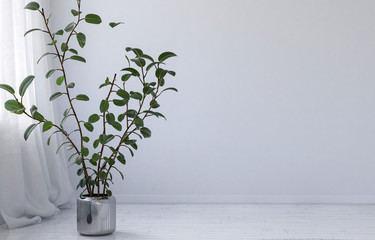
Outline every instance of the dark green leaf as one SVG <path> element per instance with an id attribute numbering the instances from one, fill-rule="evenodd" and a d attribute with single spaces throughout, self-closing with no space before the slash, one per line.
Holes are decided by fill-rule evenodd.
<path id="1" fill-rule="evenodd" d="M 72 8 L 71 12 L 73 16 L 78 16 L 79 12 L 77 10 L 73 9 Z"/>
<path id="2" fill-rule="evenodd" d="M 86 137 L 82 137 L 82 140 L 87 143 L 90 141 L 89 137 L 85 136 Z"/>
<path id="3" fill-rule="evenodd" d="M 165 52 L 161 54 L 158 58 L 159 62 L 163 62 L 169 58 L 172 57 L 177 56 L 177 55 L 171 52 Z"/>
<path id="4" fill-rule="evenodd" d="M 59 35 L 63 35 L 64 33 L 64 31 L 63 30 L 59 30 L 54 34 Z"/>
<path id="5" fill-rule="evenodd" d="M 138 128 L 141 127 L 145 126 L 144 125 L 144 122 L 141 118 L 137 117 L 136 116 L 134 123 Z"/>
<path id="6" fill-rule="evenodd" d="M 74 54 L 78 54 L 78 51 L 74 49 L 71 48 L 68 50 Z"/>
<path id="7" fill-rule="evenodd" d="M 80 94 L 76 96 L 76 100 L 83 101 L 89 101 L 89 97 L 88 96 L 83 94 Z"/>
<path id="8" fill-rule="evenodd" d="M 3 89 L 7 91 L 12 94 L 15 94 L 15 90 L 10 86 L 6 84 L 0 84 L 0 89 Z"/>
<path id="9" fill-rule="evenodd" d="M 135 118 L 138 112 L 136 110 L 130 109 L 124 114 L 128 114 L 126 115 L 130 118 Z"/>
<path id="10" fill-rule="evenodd" d="M 49 100 L 52 101 L 56 99 L 62 95 L 64 94 L 60 92 L 55 92 L 57 93 L 52 94 Z"/>
<path id="11" fill-rule="evenodd" d="M 32 115 L 33 118 L 37 120 L 42 121 L 44 120 L 44 116 L 38 112 L 34 112 Z"/>
<path id="12" fill-rule="evenodd" d="M 93 114 L 89 117 L 88 121 L 91 123 L 94 123 L 100 120 L 100 118 L 98 114 Z"/>
<path id="13" fill-rule="evenodd" d="M 72 82 L 68 84 L 67 87 L 68 88 L 74 88 L 75 87 L 75 83 L 73 82 Z"/>
<path id="14" fill-rule="evenodd" d="M 174 71 L 168 71 L 168 75 L 169 74 L 173 76 L 177 75 L 176 74 Z"/>
<path id="15" fill-rule="evenodd" d="M 52 41 L 53 42 L 46 44 L 51 46 L 56 45 L 57 41 L 58 40 L 56 40 Z"/>
<path id="16" fill-rule="evenodd" d="M 91 159 L 89 161 L 93 166 L 97 166 L 97 162 Z"/>
<path id="17" fill-rule="evenodd" d="M 94 129 L 93 125 L 89 122 L 85 122 L 84 125 L 84 126 L 88 131 L 92 132 Z"/>
<path id="18" fill-rule="evenodd" d="M 121 163 L 125 165 L 126 163 L 126 161 L 124 155 L 121 153 L 120 152 L 117 158 Z"/>
<path id="19" fill-rule="evenodd" d="M 79 187 L 84 188 L 86 184 L 86 180 L 85 179 L 81 179 L 78 185 Z"/>
<path id="20" fill-rule="evenodd" d="M 146 65 L 146 61 L 142 58 L 138 57 L 139 58 L 131 59 L 132 63 L 133 62 L 139 67 L 144 67 Z"/>
<path id="21" fill-rule="evenodd" d="M 24 133 L 24 137 L 25 141 L 28 139 L 31 133 L 35 128 L 37 125 L 38 124 L 33 124 L 31 125 L 26 129 Z"/>
<path id="22" fill-rule="evenodd" d="M 34 28 L 32 29 L 31 29 L 26 32 L 25 32 L 24 36 L 25 36 L 30 33 L 36 31 L 43 31 L 43 30 L 38 28 Z"/>
<path id="23" fill-rule="evenodd" d="M 147 127 L 142 127 L 140 130 L 141 134 L 146 138 L 147 138 L 151 137 L 151 133 L 150 129 L 146 128 Z"/>
<path id="24" fill-rule="evenodd" d="M 100 112 L 102 112 L 102 113 L 107 111 L 109 108 L 109 104 L 106 100 L 102 100 L 100 106 Z"/>
<path id="25" fill-rule="evenodd" d="M 47 75 L 45 75 L 47 79 L 51 77 L 56 70 L 57 69 L 51 69 L 53 70 L 49 70 L 46 74 Z"/>
<path id="26" fill-rule="evenodd" d="M 109 112 L 106 116 L 106 118 L 107 122 L 111 125 L 115 122 L 115 118 L 114 114 L 110 113 Z"/>
<path id="27" fill-rule="evenodd" d="M 154 60 L 151 56 L 144 54 L 143 53 L 142 57 L 151 61 L 152 62 L 154 62 Z"/>
<path id="28" fill-rule="evenodd" d="M 124 99 L 119 100 L 121 99 L 114 99 L 113 101 L 114 105 L 118 106 L 122 106 L 127 105 L 125 104 L 128 102 L 124 101 Z"/>
<path id="29" fill-rule="evenodd" d="M 119 89 L 116 93 L 117 95 L 128 101 L 130 97 L 128 92 L 122 89 Z"/>
<path id="30" fill-rule="evenodd" d="M 86 63 L 86 61 L 83 57 L 76 55 L 74 55 L 70 57 L 70 59 L 83 62 Z"/>
<path id="31" fill-rule="evenodd" d="M 156 108 L 160 107 L 160 106 L 156 100 L 152 100 L 150 103 L 150 107 L 152 108 Z"/>
<path id="32" fill-rule="evenodd" d="M 160 62 L 154 62 L 150 63 L 146 68 L 146 71 L 148 71 L 154 66 L 158 64 L 160 64 Z"/>
<path id="33" fill-rule="evenodd" d="M 77 37 L 77 41 L 78 41 L 80 47 L 83 48 L 85 46 L 86 42 L 86 38 L 85 34 L 84 34 L 80 32 L 81 33 L 78 33 L 76 37 Z"/>
<path id="34" fill-rule="evenodd" d="M 84 171 L 84 168 L 80 168 L 79 170 L 78 168 L 77 175 L 80 176 L 83 174 Z"/>
<path id="35" fill-rule="evenodd" d="M 81 165 L 82 163 L 82 157 L 81 156 L 77 156 L 75 162 L 77 165 Z"/>
<path id="36" fill-rule="evenodd" d="M 51 121 L 48 121 L 44 122 L 42 129 L 43 132 L 45 132 L 52 128 L 53 125 Z"/>
<path id="37" fill-rule="evenodd" d="M 106 192 L 107 196 L 110 197 L 112 196 L 112 192 L 111 191 L 107 189 Z"/>
<path id="38" fill-rule="evenodd" d="M 153 93 L 153 91 L 156 89 L 149 86 L 145 86 L 143 89 L 143 93 L 146 95 Z"/>
<path id="39" fill-rule="evenodd" d="M 137 48 L 133 48 L 127 47 L 126 50 L 127 52 L 131 51 L 138 57 L 142 57 L 143 55 L 143 51 L 141 49 Z"/>
<path id="40" fill-rule="evenodd" d="M 121 24 L 124 24 L 124 22 L 120 22 L 114 23 L 116 22 L 111 22 L 110 21 L 109 26 L 113 28 Z"/>
<path id="41" fill-rule="evenodd" d="M 164 78 L 168 72 L 168 71 L 161 68 L 158 68 L 155 72 L 155 76 L 159 79 Z"/>
<path id="42" fill-rule="evenodd" d="M 95 14 L 88 14 L 85 16 L 85 20 L 87 23 L 94 24 L 100 24 L 102 21 L 100 17 L 101 16 L 99 16 Z"/>
<path id="43" fill-rule="evenodd" d="M 66 26 L 64 30 L 66 31 L 64 32 L 70 32 L 74 29 L 75 25 L 75 24 L 76 23 L 72 22 L 70 23 Z"/>
<path id="44" fill-rule="evenodd" d="M 40 7 L 40 5 L 36 2 L 32 2 L 28 3 L 25 7 L 25 9 L 32 10 L 34 11 L 39 9 Z"/>
<path id="45" fill-rule="evenodd" d="M 127 114 L 121 114 L 119 115 L 118 116 L 118 121 L 121 122 L 123 121 L 126 115 Z"/>
<path id="46" fill-rule="evenodd" d="M 20 103 L 15 100 L 10 100 L 6 101 L 4 105 L 6 110 L 7 110 L 13 113 L 18 114 L 22 114 L 24 109 L 26 109 L 21 105 L 20 104 Z"/>
<path id="47" fill-rule="evenodd" d="M 32 82 L 34 80 L 35 76 L 31 75 L 27 77 L 22 81 L 21 85 L 20 83 L 19 91 L 19 95 L 22 97 L 23 97 L 27 89 Z"/>
<path id="48" fill-rule="evenodd" d="M 95 148 L 97 148 L 100 142 L 98 139 L 94 141 L 93 146 Z"/>
<path id="49" fill-rule="evenodd" d="M 129 68 L 125 68 L 120 71 L 125 71 L 132 72 L 130 73 L 134 76 L 140 76 L 140 74 L 136 69 L 128 67 Z"/>
<path id="50" fill-rule="evenodd" d="M 103 182 L 105 180 L 106 176 L 106 172 L 102 171 L 99 173 L 99 177 Z"/>
<path id="51" fill-rule="evenodd" d="M 179 91 L 175 88 L 172 87 L 164 89 L 161 93 L 165 91 L 171 90 L 177 92 Z"/>
<path id="52" fill-rule="evenodd" d="M 83 147 L 81 151 L 84 156 L 88 156 L 89 154 L 89 149 L 84 147 L 84 149 Z"/>
<path id="53" fill-rule="evenodd" d="M 30 109 L 30 113 L 33 115 L 36 111 L 37 113 L 38 108 L 34 105 L 33 104 L 31 108 Z"/>
<path id="54" fill-rule="evenodd" d="M 61 45 L 61 51 L 62 51 L 64 52 L 68 50 L 68 47 L 66 43 L 64 41 Z"/>
<path id="55" fill-rule="evenodd" d="M 116 130 L 121 131 L 122 131 L 122 125 L 118 122 L 114 122 L 112 125 Z"/>
<path id="56" fill-rule="evenodd" d="M 56 79 L 56 84 L 60 86 L 61 86 L 65 79 L 64 76 L 61 76 Z"/>
<path id="57" fill-rule="evenodd" d="M 142 100 L 142 94 L 138 92 L 130 92 L 130 97 L 134 99 L 141 100 Z"/>
<path id="58" fill-rule="evenodd" d="M 121 78 L 121 80 L 125 82 L 126 81 L 133 75 L 131 74 L 124 74 Z"/>

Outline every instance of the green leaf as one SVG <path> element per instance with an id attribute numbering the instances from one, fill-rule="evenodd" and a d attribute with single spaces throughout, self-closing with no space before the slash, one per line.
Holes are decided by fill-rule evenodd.
<path id="1" fill-rule="evenodd" d="M 93 166 L 97 166 L 97 162 L 91 159 L 89 161 Z M 91 184 L 91 183 L 90 182 L 90 184 Z"/>
<path id="2" fill-rule="evenodd" d="M 24 133 L 24 138 L 26 142 L 32 132 L 35 128 L 37 125 L 38 124 L 33 124 L 31 125 L 26 129 Z"/>
<path id="3" fill-rule="evenodd" d="M 152 93 L 154 93 L 152 92 L 156 89 L 149 86 L 145 86 L 143 89 L 143 93 L 146 95 L 148 95 Z"/>
<path id="4" fill-rule="evenodd" d="M 118 121 L 121 122 L 123 121 L 126 115 L 125 113 L 123 114 L 118 115 Z"/>
<path id="5" fill-rule="evenodd" d="M 66 26 L 64 30 L 66 31 L 64 32 L 70 32 L 74 29 L 75 25 L 75 24 L 76 23 L 72 22 L 70 23 Z"/>
<path id="6" fill-rule="evenodd" d="M 140 130 L 140 131 L 143 136 L 143 137 L 148 138 L 152 137 L 151 136 L 151 132 L 150 129 L 146 128 L 147 127 L 142 127 Z"/>
<path id="7" fill-rule="evenodd" d="M 129 68 L 125 68 L 120 71 L 125 71 L 132 72 L 130 73 L 134 76 L 140 76 L 140 74 L 136 69 L 128 67 Z"/>
<path id="8" fill-rule="evenodd" d="M 92 132 L 94 129 L 93 125 L 89 122 L 85 122 L 84 125 L 84 126 L 88 131 Z"/>
<path id="9" fill-rule="evenodd" d="M 159 79 L 164 78 L 168 72 L 168 71 L 161 68 L 158 68 L 155 72 L 155 76 Z"/>
<path id="10" fill-rule="evenodd" d="M 127 102 L 123 99 L 119 100 L 121 99 L 113 99 L 113 101 L 114 105 L 118 106 L 122 106 L 126 105 Z"/>
<path id="11" fill-rule="evenodd" d="M 49 100 L 52 101 L 56 99 L 62 95 L 64 94 L 60 92 L 55 92 L 57 93 L 52 94 Z"/>
<path id="12" fill-rule="evenodd" d="M 50 52 L 44 54 L 38 59 L 37 64 L 42 60 L 40 59 L 44 58 L 45 56 L 52 55 L 57 55 L 54 53 L 48 53 Z"/>
<path id="13" fill-rule="evenodd" d="M 6 84 L 0 84 L 0 89 L 3 89 L 7 91 L 12 94 L 15 94 L 15 90 L 10 86 Z"/>
<path id="14" fill-rule="evenodd" d="M 89 137 L 85 136 L 81 138 L 83 139 L 82 140 L 87 143 L 90 141 Z"/>
<path id="15" fill-rule="evenodd" d="M 76 96 L 76 100 L 83 101 L 89 101 L 89 97 L 88 96 L 83 94 L 80 94 Z"/>
<path id="16" fill-rule="evenodd" d="M 154 60 L 151 56 L 144 54 L 143 53 L 142 57 L 151 61 L 152 62 L 154 62 Z"/>
<path id="17" fill-rule="evenodd" d="M 152 108 L 156 108 L 160 107 L 160 106 L 156 100 L 152 100 L 150 103 L 150 107 Z"/>
<path id="18" fill-rule="evenodd" d="M 167 88 L 162 91 L 161 92 L 161 93 L 165 91 L 171 90 L 177 92 L 179 91 L 175 88 L 171 87 L 169 88 Z"/>
<path id="19" fill-rule="evenodd" d="M 84 171 L 84 168 L 80 168 L 79 170 L 78 168 L 77 175 L 80 176 L 83 174 Z"/>
<path id="20" fill-rule="evenodd" d="M 72 82 L 68 84 L 67 87 L 68 88 L 74 88 L 75 87 L 75 83 L 73 82 Z"/>
<path id="21" fill-rule="evenodd" d="M 79 12 L 77 10 L 73 9 L 72 8 L 71 12 L 73 16 L 78 16 L 79 14 Z"/>
<path id="22" fill-rule="evenodd" d="M 32 115 L 33 118 L 37 120 L 42 121 L 44 120 L 44 116 L 38 112 L 36 110 Z"/>
<path id="23" fill-rule="evenodd" d="M 25 36 L 30 33 L 36 31 L 43 31 L 43 30 L 38 28 L 35 28 L 31 29 L 24 33 L 24 37 Z"/>
<path id="24" fill-rule="evenodd" d="M 122 131 L 122 126 L 119 122 L 115 122 L 112 124 L 112 128 L 113 126 L 116 130 L 121 131 Z"/>
<path id="25" fill-rule="evenodd" d="M 113 28 L 121 24 L 124 24 L 124 22 L 120 22 L 114 23 L 116 22 L 110 22 L 109 25 L 112 29 Z"/>
<path id="26" fill-rule="evenodd" d="M 47 121 L 45 122 L 44 123 L 42 129 L 43 132 L 45 132 L 52 128 L 53 127 L 53 123 L 51 121 Z"/>
<path id="27" fill-rule="evenodd" d="M 178 56 L 172 52 L 165 52 L 161 54 L 158 58 L 159 62 L 163 62 L 168 59 L 168 58 Z"/>
<path id="28" fill-rule="evenodd" d="M 58 40 L 56 40 L 52 41 L 53 42 L 46 44 L 51 46 L 56 45 L 57 41 Z"/>
<path id="29" fill-rule="evenodd" d="M 68 50 L 68 47 L 66 43 L 64 41 L 61 45 L 61 51 L 62 51 L 64 52 Z"/>
<path id="30" fill-rule="evenodd" d="M 78 51 L 74 49 L 71 48 L 68 50 L 74 54 L 78 54 Z"/>
<path id="31" fill-rule="evenodd" d="M 142 94 L 138 92 L 130 92 L 130 98 L 137 99 L 138 100 L 142 100 Z"/>
<path id="32" fill-rule="evenodd" d="M 130 109 L 124 114 L 128 114 L 126 115 L 130 118 L 135 118 L 138 112 L 136 110 Z"/>
<path id="33" fill-rule="evenodd" d="M 98 24 L 102 23 L 102 21 L 100 17 L 101 16 L 99 16 L 95 14 L 88 14 L 85 16 L 85 20 L 87 23 L 94 24 Z"/>
<path id="34" fill-rule="evenodd" d="M 141 127 L 145 126 L 144 125 L 144 122 L 141 118 L 137 117 L 136 116 L 134 123 L 138 128 Z"/>
<path id="35" fill-rule="evenodd" d="M 121 163 L 125 165 L 126 163 L 126 161 L 124 155 L 121 153 L 120 152 L 117 158 Z"/>
<path id="36" fill-rule="evenodd" d="M 143 67 L 147 64 L 146 63 L 145 59 L 138 57 L 130 60 L 135 63 L 138 67 Z"/>
<path id="37" fill-rule="evenodd" d="M 86 38 L 85 34 L 84 34 L 80 32 L 81 33 L 78 33 L 76 37 L 77 37 L 77 41 L 78 41 L 80 47 L 83 48 L 85 46 L 86 42 Z"/>
<path id="38" fill-rule="evenodd" d="M 154 62 L 150 63 L 146 68 L 146 71 L 148 71 L 154 66 L 158 64 L 160 64 L 160 62 Z"/>
<path id="39" fill-rule="evenodd" d="M 84 149 L 83 147 L 81 151 L 84 156 L 88 156 L 89 154 L 89 149 L 84 147 Z"/>
<path id="40" fill-rule="evenodd" d="M 70 57 L 70 59 L 83 62 L 86 63 L 86 61 L 83 57 L 76 55 L 74 55 Z"/>
<path id="41" fill-rule="evenodd" d="M 124 74 L 123 76 L 122 74 L 121 80 L 125 82 L 126 81 L 133 75 L 131 74 Z"/>
<path id="42" fill-rule="evenodd" d="M 112 192 L 111 191 L 107 189 L 106 192 L 107 196 L 110 197 L 112 196 Z"/>
<path id="43" fill-rule="evenodd" d="M 56 70 L 57 69 L 51 69 L 53 70 L 49 70 L 46 74 L 45 76 L 47 79 L 51 77 Z"/>
<path id="44" fill-rule="evenodd" d="M 33 115 L 36 111 L 37 113 L 38 108 L 34 105 L 33 104 L 31 108 L 30 109 L 30 113 Z"/>
<path id="45" fill-rule="evenodd" d="M 169 74 L 173 76 L 177 75 L 176 74 L 174 71 L 168 71 L 168 75 Z"/>
<path id="46" fill-rule="evenodd" d="M 94 123 L 100 120 L 100 118 L 98 114 L 93 114 L 89 117 L 88 121 L 91 123 Z"/>
<path id="47" fill-rule="evenodd" d="M 98 153 L 94 153 L 92 156 L 92 159 L 95 161 L 99 160 L 100 156 Z"/>
<path id="48" fill-rule="evenodd" d="M 116 93 L 117 95 L 121 97 L 125 100 L 128 101 L 130 97 L 128 92 L 122 89 L 119 89 Z"/>
<path id="49" fill-rule="evenodd" d="M 106 116 L 107 123 L 108 122 L 111 126 L 115 121 L 115 117 L 113 113 L 108 113 Z"/>
<path id="50" fill-rule="evenodd" d="M 97 148 L 100 142 L 98 139 L 94 141 L 93 146 L 95 148 Z"/>
<path id="51" fill-rule="evenodd" d="M 106 176 L 106 172 L 102 171 L 99 173 L 99 177 L 103 182 L 105 180 Z"/>
<path id="52" fill-rule="evenodd" d="M 27 4 L 24 8 L 25 9 L 32 10 L 34 11 L 39 9 L 40 7 L 40 5 L 36 2 L 31 2 Z"/>
<path id="53" fill-rule="evenodd" d="M 81 165 L 82 163 L 82 157 L 81 156 L 77 156 L 75 162 L 77 165 Z"/>
<path id="54" fill-rule="evenodd" d="M 31 75 L 27 77 L 22 81 L 21 85 L 20 83 L 19 91 L 19 95 L 22 97 L 23 97 L 27 89 L 32 82 L 34 80 L 35 76 Z"/>
<path id="55" fill-rule="evenodd" d="M 15 100 L 9 100 L 7 101 L 6 101 L 4 105 L 5 109 L 13 113 L 18 114 L 22 114 L 24 109 L 26 109 L 21 105 L 20 104 L 20 103 Z"/>
<path id="56" fill-rule="evenodd" d="M 127 47 L 126 50 L 127 52 L 131 51 L 138 57 L 142 57 L 143 55 L 143 51 L 141 49 L 137 48 L 133 48 Z"/>
<path id="57" fill-rule="evenodd" d="M 105 112 L 109 109 L 109 104 L 106 100 L 102 100 L 100 104 L 100 112 L 104 113 Z"/>
<path id="58" fill-rule="evenodd" d="M 63 35 L 64 33 L 64 31 L 63 30 L 59 30 L 54 34 L 59 35 Z"/>
<path id="59" fill-rule="evenodd" d="M 65 79 L 64 76 L 61 76 L 56 79 L 56 84 L 60 86 L 61 86 Z"/>

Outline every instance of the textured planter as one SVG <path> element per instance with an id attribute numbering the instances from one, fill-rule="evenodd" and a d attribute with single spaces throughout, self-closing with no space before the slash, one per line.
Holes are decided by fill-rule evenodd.
<path id="1" fill-rule="evenodd" d="M 114 196 L 109 197 L 105 196 L 101 197 L 91 197 L 84 195 L 77 199 L 77 229 L 80 234 L 85 235 L 105 235 L 110 234 L 114 232 L 116 228 L 116 200 Z"/>

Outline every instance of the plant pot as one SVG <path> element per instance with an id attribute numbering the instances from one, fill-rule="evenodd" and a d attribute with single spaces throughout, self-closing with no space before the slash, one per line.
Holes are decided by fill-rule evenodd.
<path id="1" fill-rule="evenodd" d="M 85 235 L 94 235 L 94 236 L 111 234 L 115 231 L 116 227 L 116 200 L 114 196 L 108 197 L 109 196 L 91 197 L 87 195 L 81 195 L 77 200 L 77 229 L 80 234 Z"/>

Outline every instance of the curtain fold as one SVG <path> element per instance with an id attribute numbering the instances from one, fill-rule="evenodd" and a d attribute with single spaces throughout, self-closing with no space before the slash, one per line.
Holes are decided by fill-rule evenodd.
<path id="1" fill-rule="evenodd" d="M 23 138 L 23 134 L 26 128 L 34 122 L 25 116 L 20 116 L 10 113 L 0 106 L 0 224 L 4 223 L 11 229 L 20 227 L 40 222 L 42 217 L 50 217 L 56 215 L 59 211 L 58 207 L 70 202 L 73 198 L 74 192 L 70 182 L 64 154 L 55 155 L 59 139 L 53 137 L 49 148 L 45 145 L 48 136 L 42 135 L 39 127 L 34 130 L 27 142 Z M 25 108 L 29 109 L 33 104 L 38 106 L 40 112 L 48 119 L 54 121 L 55 117 L 54 109 L 48 99 L 51 94 L 51 86 L 44 76 L 48 69 L 47 57 L 35 67 L 35 58 L 46 52 L 46 42 L 41 32 L 34 32 L 24 38 L 23 33 L 31 28 L 42 27 L 42 22 L 37 12 L 24 11 L 24 7 L 28 1 L 24 0 L 16 1 L 0 1 L 0 82 L 13 86 L 16 91 L 24 78 L 29 75 L 36 75 L 34 82 L 29 88 L 24 99 Z M 0 98 L 1 106 L 7 100 L 12 99 L 11 95 L 4 91 L 0 91 Z M 48 1 L 42 1 L 42 5 L 48 7 Z"/>

